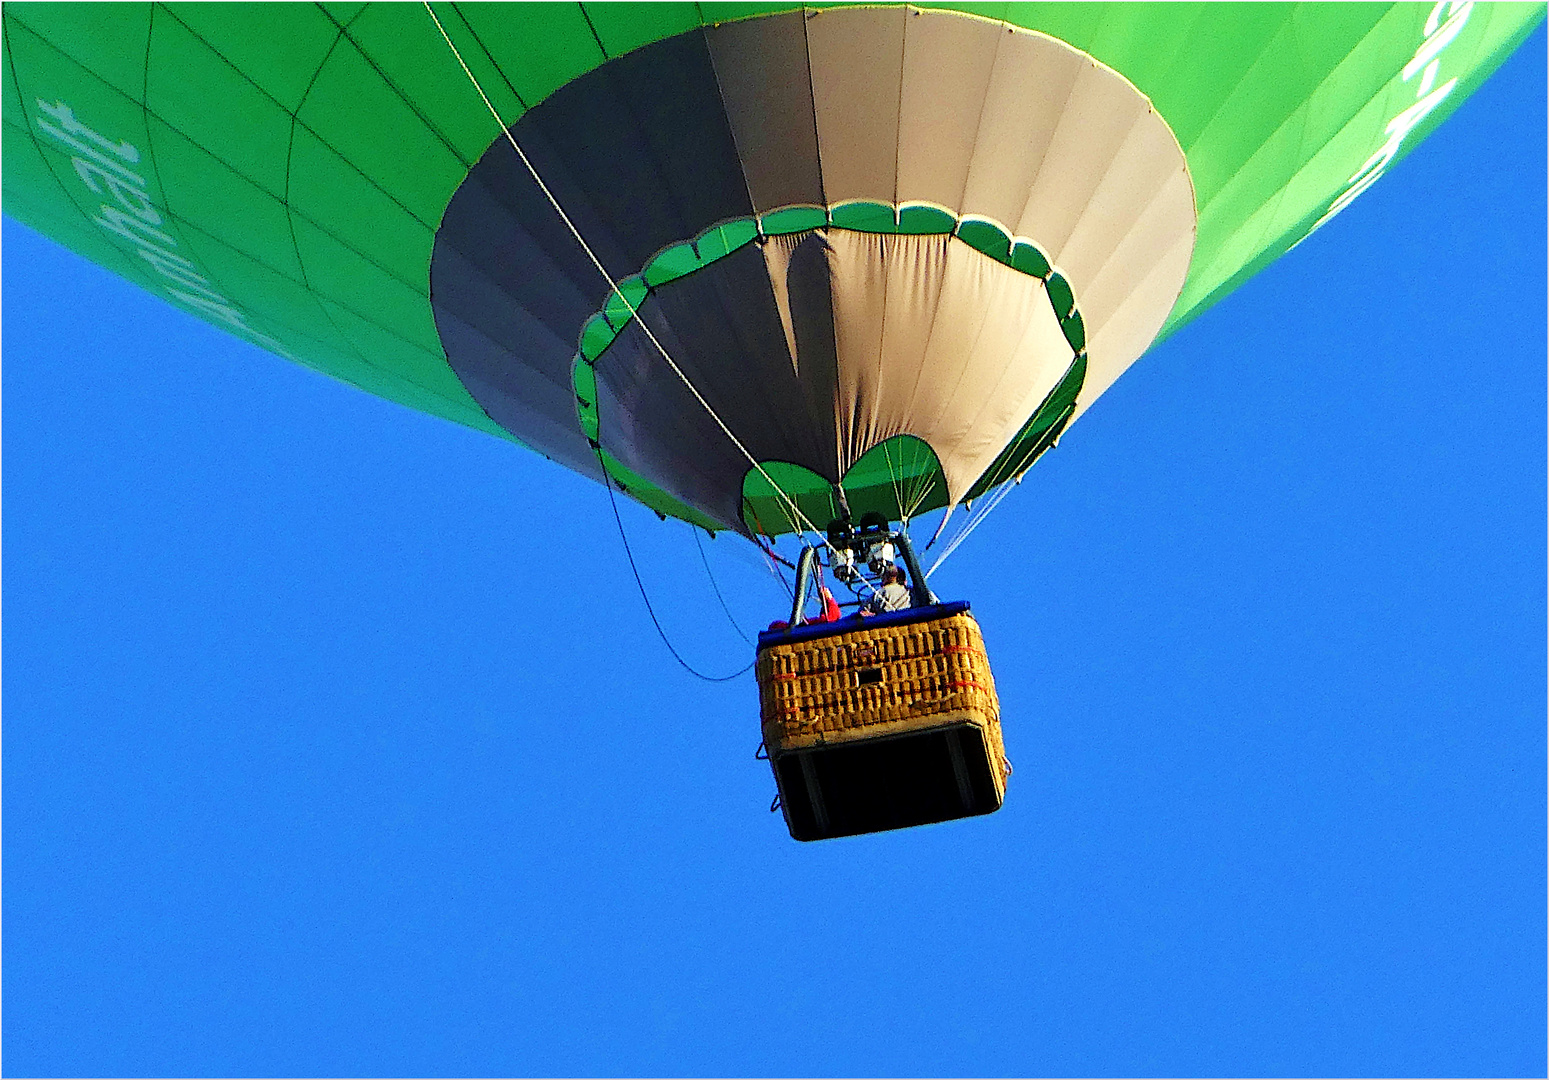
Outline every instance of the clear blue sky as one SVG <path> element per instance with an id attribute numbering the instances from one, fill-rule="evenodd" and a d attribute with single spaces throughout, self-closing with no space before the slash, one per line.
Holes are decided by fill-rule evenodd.
<path id="1" fill-rule="evenodd" d="M 1543 28 L 1417 152 L 1320 233 L 1131 369 L 946 567 L 937 590 L 973 600 L 994 659 L 1015 773 L 1004 810 L 988 819 L 798 846 L 772 814 L 751 678 L 711 687 L 681 673 L 656 638 L 630 578 L 603 490 L 507 444 L 373 399 L 221 335 L 8 220 L 4 224 L 4 1067 L 10 1075 L 518 1074 L 1541 1075 L 1545 1073 L 1545 37 Z M 630 507 L 625 520 L 664 619 L 696 663 L 732 671 L 749 653 L 715 602 L 688 529 Z M 778 614 L 771 584 L 726 536 L 705 547 L 746 628 Z"/>

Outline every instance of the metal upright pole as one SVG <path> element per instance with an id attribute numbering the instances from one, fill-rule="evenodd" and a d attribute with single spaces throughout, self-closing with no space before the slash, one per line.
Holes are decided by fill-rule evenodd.
<path id="1" fill-rule="evenodd" d="M 793 628 L 802 624 L 805 601 L 817 556 L 816 549 L 812 547 L 804 547 L 798 560 L 792 612 L 788 625 Z"/>
<path id="2" fill-rule="evenodd" d="M 930 588 L 916 555 L 910 538 L 906 531 L 900 530 L 894 536 L 894 542 L 902 556 L 910 577 L 911 602 L 915 606 L 926 606 L 938 603 L 938 599 Z"/>

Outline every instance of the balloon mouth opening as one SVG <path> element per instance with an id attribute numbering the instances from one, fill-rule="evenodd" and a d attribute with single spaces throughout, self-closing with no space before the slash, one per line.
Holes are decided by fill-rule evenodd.
<path id="1" fill-rule="evenodd" d="M 718 223 L 689 239 L 665 246 L 638 272 L 616 282 L 601 307 L 582 324 L 571 366 L 577 420 L 584 434 L 601 452 L 598 459 L 615 484 L 655 509 L 712 529 L 731 527 L 741 532 L 774 535 L 799 529 L 792 501 L 810 521 L 828 521 L 834 514 L 834 482 L 806 466 L 778 460 L 750 462 L 743 476 L 740 521 L 717 521 L 633 470 L 608 451 L 597 366 L 638 319 L 640 311 L 657 292 L 716 265 L 750 246 L 834 230 L 888 236 L 948 236 L 996 262 L 1041 283 L 1071 356 L 1063 377 L 965 496 L 970 499 L 1026 470 L 1016 464 L 1058 418 L 1048 409 L 1052 402 L 1063 408 L 1079 394 L 1086 370 L 1086 326 L 1071 285 L 1033 239 L 1017 236 L 994 220 L 979 214 L 954 215 L 938 205 L 918 201 L 895 204 L 859 200 L 829 206 L 795 205 Z M 836 483 L 866 506 L 900 521 L 954 502 L 937 452 L 923 439 L 907 432 L 885 438 L 866 448 Z"/>

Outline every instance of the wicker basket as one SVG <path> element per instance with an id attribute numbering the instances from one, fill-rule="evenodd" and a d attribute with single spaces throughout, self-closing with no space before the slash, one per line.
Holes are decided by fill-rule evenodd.
<path id="1" fill-rule="evenodd" d="M 1000 806 L 1010 768 L 1003 749 L 997 697 L 980 630 L 964 602 L 761 634 L 757 667 L 763 732 L 791 832 L 799 840 L 874 831 L 991 812 Z"/>

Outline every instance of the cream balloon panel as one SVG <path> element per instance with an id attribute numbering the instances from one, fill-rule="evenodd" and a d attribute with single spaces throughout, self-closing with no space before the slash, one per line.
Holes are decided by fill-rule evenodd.
<path id="1" fill-rule="evenodd" d="M 815 355 L 835 358 L 832 397 L 835 426 L 837 471 L 843 473 L 869 449 L 894 436 L 909 434 L 923 439 L 935 450 L 952 500 L 963 497 L 1069 368 L 1072 354 L 1041 280 L 998 263 L 948 235 L 891 235 L 832 229 L 769 240 L 763 250 L 797 373 Z M 797 252 L 817 254 L 823 281 L 793 288 Z M 813 304 L 824 308 L 822 332 L 804 336 L 799 329 L 814 322 Z"/>
<path id="2" fill-rule="evenodd" d="M 1089 368 L 1078 414 L 1150 346 L 1184 286 L 1195 236 L 1194 194 L 1183 152 L 1150 102 L 1120 75 L 1058 39 L 968 15 L 913 9 L 855 8 L 751 20 L 708 32 L 719 73 L 744 68 L 753 49 L 806 59 L 822 194 L 811 199 L 833 205 L 855 200 L 938 205 L 955 216 L 981 216 L 1038 245 L 1073 286 L 1087 329 Z M 757 88 L 720 81 L 757 209 L 760 191 L 775 188 L 756 179 L 790 168 L 791 143 L 766 131 L 768 82 L 792 73 L 771 71 Z M 926 438 L 946 462 L 955 449 L 938 443 L 948 432 L 923 416 L 875 427 L 873 434 L 907 432 Z M 971 439 L 1006 445 L 1037 402 L 1019 416 Z M 1002 363 L 1048 365 L 1034 349 L 1012 347 L 1002 355 Z M 767 44 L 800 32 L 804 49 Z M 880 405 L 878 415 L 899 415 Z"/>

